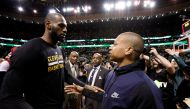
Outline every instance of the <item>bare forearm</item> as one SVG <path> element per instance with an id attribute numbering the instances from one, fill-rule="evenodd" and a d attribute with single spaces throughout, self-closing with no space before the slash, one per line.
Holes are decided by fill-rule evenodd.
<path id="1" fill-rule="evenodd" d="M 90 98 L 98 101 L 101 102 L 103 98 L 103 92 L 96 92 L 89 90 L 85 88 L 84 89 L 82 92 L 83 95 Z"/>
<path id="2" fill-rule="evenodd" d="M 162 64 L 167 70 L 171 75 L 175 74 L 175 69 L 173 65 L 168 61 L 170 60 L 168 60 L 164 57 L 159 54 L 155 55 L 156 57 L 156 58 L 160 59 L 159 60 L 160 64 Z"/>

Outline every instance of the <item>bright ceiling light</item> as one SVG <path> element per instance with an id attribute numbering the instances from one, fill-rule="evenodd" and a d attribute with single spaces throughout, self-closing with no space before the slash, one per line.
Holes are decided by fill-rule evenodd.
<path id="1" fill-rule="evenodd" d="M 74 11 L 75 15 L 76 13 L 80 13 L 81 12 L 75 9 Z"/>
<path id="2" fill-rule="evenodd" d="M 67 9 L 65 8 L 61 9 L 64 11 L 62 12 L 67 12 Z"/>
<path id="3" fill-rule="evenodd" d="M 105 3 L 104 6 L 103 6 L 106 11 L 109 11 L 113 9 L 114 8 L 114 4 L 111 4 Z"/>
<path id="4" fill-rule="evenodd" d="M 126 8 L 126 6 L 124 1 L 120 1 L 115 4 L 115 9 L 118 10 L 122 10 Z"/>
<path id="5" fill-rule="evenodd" d="M 35 9 L 33 9 L 33 13 L 36 14 L 37 14 L 37 10 Z"/>
<path id="6" fill-rule="evenodd" d="M 148 0 L 145 0 L 144 3 L 143 7 L 144 5 L 144 7 L 148 7 Z"/>
<path id="7" fill-rule="evenodd" d="M 19 12 L 23 12 L 24 11 L 23 7 L 20 6 L 17 8 Z"/>
<path id="8" fill-rule="evenodd" d="M 131 1 L 127 1 L 126 4 L 127 7 L 129 7 L 133 4 L 132 3 Z"/>
<path id="9" fill-rule="evenodd" d="M 140 0 L 135 0 L 134 2 L 134 6 L 136 6 L 140 5 Z"/>
<path id="10" fill-rule="evenodd" d="M 154 8 L 155 6 L 155 1 L 151 1 L 150 4 L 150 8 Z"/>
<path id="11" fill-rule="evenodd" d="M 74 8 L 72 7 L 67 7 L 66 10 L 66 12 L 69 12 L 74 11 Z"/>
<path id="12" fill-rule="evenodd" d="M 76 7 L 78 8 L 74 9 L 74 13 L 80 13 L 80 7 Z"/>
<path id="13" fill-rule="evenodd" d="M 82 7 L 83 11 L 87 13 L 87 12 L 91 10 L 91 6 L 88 6 L 86 5 Z"/>
<path id="14" fill-rule="evenodd" d="M 156 1 L 150 0 L 145 0 L 144 3 L 144 7 L 153 8 L 154 8 L 156 3 L 154 2 Z"/>
<path id="15" fill-rule="evenodd" d="M 91 6 L 87 6 L 87 9 L 90 10 L 91 10 Z"/>
<path id="16" fill-rule="evenodd" d="M 49 9 L 49 13 L 56 13 L 56 10 L 54 9 Z"/>

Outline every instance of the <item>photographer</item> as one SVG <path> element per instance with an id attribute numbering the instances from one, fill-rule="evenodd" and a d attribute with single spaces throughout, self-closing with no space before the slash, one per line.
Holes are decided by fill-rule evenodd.
<path id="1" fill-rule="evenodd" d="M 148 48 L 146 48 L 146 52 L 143 52 L 147 55 L 142 55 L 141 57 L 146 60 L 146 66 L 147 70 L 146 71 L 148 76 L 155 82 L 157 86 L 162 92 L 162 99 L 164 104 L 164 108 L 167 109 L 176 109 L 175 103 L 173 99 L 174 99 L 173 82 L 171 81 L 175 74 L 175 69 L 173 65 L 163 56 L 158 53 L 156 49 L 157 48 L 150 47 Z"/>

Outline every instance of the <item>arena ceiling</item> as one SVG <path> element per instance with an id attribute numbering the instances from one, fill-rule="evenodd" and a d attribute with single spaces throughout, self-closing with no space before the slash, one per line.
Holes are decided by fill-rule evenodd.
<path id="1" fill-rule="evenodd" d="M 49 11 L 52 8 L 61 13 L 70 21 L 76 22 L 74 21 L 91 20 L 103 19 L 114 18 L 124 18 L 130 16 L 132 17 L 155 16 L 163 15 L 165 12 L 170 13 L 177 13 L 182 10 L 188 11 L 190 7 L 190 0 L 1 0 L 0 3 L 0 16 L 11 18 L 18 20 L 28 20 L 33 22 L 34 21 L 41 21 L 41 17 L 42 19 Z M 116 3 L 119 1 L 123 1 L 125 2 L 132 1 L 130 2 L 139 1 L 139 5 L 137 6 L 133 6 L 124 10 L 120 11 L 112 11 L 108 12 L 104 9 L 103 5 L 106 3 Z M 144 1 L 155 1 L 155 7 L 153 8 L 145 8 L 143 5 Z M 66 12 L 62 11 L 67 7 L 81 8 L 81 9 L 80 13 L 75 13 L 74 11 L 70 12 Z M 87 12 L 83 11 L 84 6 L 90 6 L 90 10 Z M 20 7 L 21 5 L 24 10 L 23 12 L 18 11 L 18 10 L 19 5 Z M 36 11 L 36 13 L 33 12 Z"/>

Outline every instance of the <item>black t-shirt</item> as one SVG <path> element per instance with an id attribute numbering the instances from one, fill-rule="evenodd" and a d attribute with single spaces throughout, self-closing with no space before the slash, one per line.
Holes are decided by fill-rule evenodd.
<path id="1" fill-rule="evenodd" d="M 155 69 L 148 69 L 147 74 L 153 81 L 158 80 L 160 82 L 167 82 L 168 81 L 167 76 L 167 72 L 164 68 L 161 72 L 158 73 L 157 74 Z"/>
<path id="2" fill-rule="evenodd" d="M 174 87 L 172 82 L 170 82 L 169 76 L 170 78 L 169 73 L 165 70 L 167 69 L 162 69 L 161 72 L 158 73 L 157 74 L 155 69 L 151 69 L 150 71 L 149 69 L 147 74 L 154 82 L 155 80 L 156 85 L 159 87 L 162 93 L 162 98 L 164 105 L 164 109 L 176 109 L 175 101 L 173 100 L 174 98 Z"/>
<path id="3" fill-rule="evenodd" d="M 5 80 L 4 80 L 2 88 L 0 92 L 0 108 L 2 107 L 1 106 L 6 109 L 40 109 L 61 109 L 64 97 L 63 82 L 64 81 L 62 77 L 64 72 L 63 68 L 64 66 L 62 53 L 59 47 L 50 45 L 40 38 L 36 38 L 32 40 L 24 44 L 24 45 L 17 49 L 17 50 L 11 58 L 11 63 L 10 68 L 5 76 Z M 11 108 L 11 106 L 6 106 L 8 105 L 12 105 L 13 108 Z"/>

